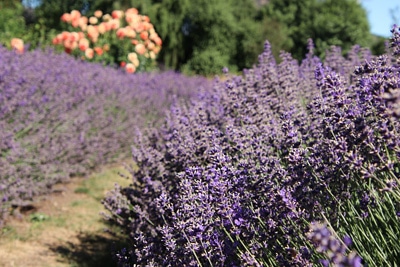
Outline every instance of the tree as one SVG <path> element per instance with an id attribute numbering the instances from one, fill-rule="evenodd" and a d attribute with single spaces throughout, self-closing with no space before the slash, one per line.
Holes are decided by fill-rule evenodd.
<path id="1" fill-rule="evenodd" d="M 315 20 L 313 24 L 310 28 L 309 35 L 314 41 L 316 46 L 316 52 L 323 56 L 325 51 L 332 45 L 340 46 L 345 53 L 350 50 L 353 45 L 357 44 L 364 47 L 368 47 L 372 37 L 370 33 L 370 29 L 365 9 L 355 0 L 324 0 L 317 3 Z"/>
<path id="2" fill-rule="evenodd" d="M 15 37 L 20 38 L 24 37 L 25 31 L 25 21 L 23 15 L 23 7 L 19 1 L 5 1 L 0 3 L 0 43 L 7 46 L 10 44 L 10 40 Z"/>
<path id="3" fill-rule="evenodd" d="M 63 27 L 60 18 L 63 14 L 71 11 L 72 10 L 78 10 L 84 14 L 88 12 L 90 7 L 96 0 L 40 0 L 38 6 L 35 10 L 35 13 L 38 18 L 42 18 L 44 22 L 44 26 L 49 29 L 61 30 Z"/>
<path id="4" fill-rule="evenodd" d="M 291 0 L 271 0 L 270 2 L 262 7 L 263 15 L 282 24 L 283 25 L 282 30 L 287 38 L 283 41 L 282 46 L 288 49 L 294 57 L 299 58 L 303 57 L 302 51 L 299 51 L 299 47 L 302 47 L 307 42 L 309 29 L 316 14 L 312 11 L 315 10 L 316 0 L 305 0 L 301 1 Z"/>
<path id="5" fill-rule="evenodd" d="M 362 46 L 367 46 L 371 36 L 369 30 L 369 26 L 366 11 L 357 0 L 305 0 L 301 1 L 293 0 L 271 0 L 268 4 L 263 7 L 263 15 L 276 20 L 285 25 L 285 29 L 288 39 L 285 44 L 294 57 L 301 60 L 307 52 L 307 39 L 311 37 L 316 45 L 316 53 L 323 57 L 326 49 L 333 45 L 341 46 L 344 53 L 348 51 L 352 45 L 358 44 Z"/>
<path id="6" fill-rule="evenodd" d="M 184 62 L 191 48 L 187 45 L 188 41 L 187 36 L 191 26 L 187 16 L 191 8 L 191 4 L 190 0 L 166 0 L 161 3 L 156 3 L 152 6 L 153 12 L 150 13 L 155 17 L 151 18 L 156 21 L 154 23 L 156 29 L 163 41 L 163 48 L 160 55 L 162 61 L 168 68 L 179 69 L 181 63 Z"/>
<path id="7" fill-rule="evenodd" d="M 264 41 L 268 38 L 272 44 L 278 44 L 273 46 L 274 53 L 278 54 L 279 50 L 274 47 L 279 47 L 288 39 L 284 32 L 281 23 L 274 19 L 260 17 L 254 0 L 118 0 L 114 1 L 108 0 L 37 0 L 40 4 L 35 10 L 35 17 L 43 20 L 45 30 L 55 29 L 57 31 L 64 30 L 59 18 L 64 13 L 76 9 L 90 16 L 96 10 L 100 10 L 104 13 L 109 13 L 117 8 L 122 10 L 132 7 L 138 8 L 140 14 L 148 15 L 163 41 L 163 47 L 157 60 L 167 68 L 184 71 L 190 73 L 213 74 L 221 72 L 222 68 L 226 66 L 233 70 L 239 70 L 250 67 L 257 61 L 257 57 L 262 51 Z"/>
<path id="8" fill-rule="evenodd" d="M 164 41 L 164 45 L 161 55 L 161 59 L 167 67 L 182 70 L 193 73 L 206 74 L 220 73 L 223 67 L 228 67 L 232 70 L 239 70 L 245 67 L 250 67 L 256 60 L 258 55 L 262 50 L 264 41 L 262 24 L 256 20 L 257 11 L 253 0 L 194 0 L 190 1 L 184 0 L 166 0 L 154 5 L 157 9 L 150 12 L 154 17 L 156 27 Z"/>

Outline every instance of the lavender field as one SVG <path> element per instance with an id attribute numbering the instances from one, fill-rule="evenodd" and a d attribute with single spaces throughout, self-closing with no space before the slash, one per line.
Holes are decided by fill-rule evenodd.
<path id="1" fill-rule="evenodd" d="M 0 46 L 0 225 L 4 224 L 12 211 L 31 204 L 37 196 L 50 193 L 54 184 L 68 182 L 72 177 L 86 174 L 105 164 L 132 157 L 138 168 L 129 169 L 132 183 L 130 187 L 114 186 L 102 202 L 109 212 L 104 218 L 122 228 L 131 245 L 114 253 L 119 266 L 399 266 L 400 200 L 399 180 L 400 170 L 399 124 L 400 112 L 400 29 L 394 27 L 391 42 L 385 55 L 375 57 L 367 50 L 356 46 L 344 57 L 338 47 L 332 47 L 323 61 L 313 55 L 313 42 L 309 41 L 309 52 L 300 63 L 283 51 L 278 64 L 267 41 L 256 66 L 243 72 L 243 76 L 234 76 L 225 68 L 225 77 L 212 82 L 202 77 L 188 77 L 172 72 L 129 74 L 114 68 L 76 60 L 65 54 L 57 54 L 50 50 L 36 50 L 21 55 Z"/>
<path id="2" fill-rule="evenodd" d="M 367 50 L 355 46 L 347 56 L 343 57 L 339 48 L 332 47 L 323 62 L 313 55 L 313 43 L 309 42 L 309 52 L 300 64 L 287 53 L 281 53 L 281 63 L 274 61 L 268 41 L 256 67 L 244 71 L 244 76 L 233 76 L 226 70 L 226 78 L 215 82 L 211 91 L 203 91 L 189 102 L 174 102 L 162 126 L 145 128 L 136 135 L 132 155 L 139 168 L 131 170 L 132 185 L 126 188 L 117 186 L 103 202 L 110 213 L 106 218 L 121 226 L 131 240 L 131 246 L 115 253 L 120 266 L 400 266 L 400 246 L 398 242 L 400 230 L 400 193 L 399 186 L 400 164 L 399 102 L 400 92 L 400 29 L 394 27 L 390 46 L 385 55 L 375 57 Z"/>
<path id="3" fill-rule="evenodd" d="M 130 75 L 121 70 L 96 64 L 79 61 L 66 54 L 57 54 L 49 50 L 44 51 L 38 50 L 20 54 L 0 46 L 0 216 L 0 227 L 4 223 L 9 214 L 15 209 L 31 205 L 36 196 L 51 193 L 53 184 L 67 182 L 71 177 L 91 173 L 96 167 L 128 157 L 131 145 L 135 143 L 135 132 L 145 126 L 158 124 L 168 106 L 177 99 L 185 100 L 194 95 L 199 88 L 208 86 L 209 82 L 204 78 L 188 78 L 172 72 Z"/>

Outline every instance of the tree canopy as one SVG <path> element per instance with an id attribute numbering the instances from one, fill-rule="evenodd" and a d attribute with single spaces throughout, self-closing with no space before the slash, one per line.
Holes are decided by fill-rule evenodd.
<path id="1" fill-rule="evenodd" d="M 305 55 L 307 47 L 307 39 L 312 38 L 316 46 L 315 52 L 319 55 L 323 56 L 326 50 L 333 45 L 342 47 L 342 51 L 346 52 L 354 45 L 368 46 L 371 36 L 366 11 L 357 0 L 305 0 L 301 1 L 293 0 L 270 0 L 268 5 L 264 6 L 262 12 L 265 17 L 272 18 L 285 25 L 285 29 L 288 38 L 285 43 L 294 57 L 301 59 Z"/>
<path id="2" fill-rule="evenodd" d="M 166 68 L 207 75 L 219 73 L 224 66 L 228 67 L 233 71 L 251 67 L 257 61 L 257 57 L 262 51 L 264 42 L 268 40 L 271 44 L 274 56 L 278 57 L 281 50 L 289 51 L 296 59 L 302 59 L 307 51 L 307 39 L 312 38 L 316 46 L 315 53 L 321 57 L 331 45 L 341 46 L 344 53 L 348 51 L 352 45 L 369 46 L 376 51 L 382 51 L 383 38 L 373 38 L 369 31 L 369 26 L 365 9 L 355 0 L 270 0 L 265 4 L 261 4 L 254 0 L 102 0 L 36 0 L 39 4 L 35 9 L 35 17 L 42 20 L 43 25 L 47 31 L 52 29 L 61 30 L 60 17 L 63 13 L 76 9 L 89 16 L 96 10 L 101 10 L 107 14 L 116 9 L 137 8 L 141 14 L 148 15 L 163 41 L 163 47 L 157 61 Z"/>

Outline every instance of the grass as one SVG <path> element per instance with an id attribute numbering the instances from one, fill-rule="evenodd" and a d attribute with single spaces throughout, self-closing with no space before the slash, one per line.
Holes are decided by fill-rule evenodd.
<path id="1" fill-rule="evenodd" d="M 87 194 L 89 192 L 89 188 L 83 187 L 79 187 L 73 191 L 76 193 L 81 194 Z"/>
<path id="2" fill-rule="evenodd" d="M 42 222 L 50 219 L 50 217 L 48 215 L 40 213 L 35 213 L 30 215 L 30 221 L 33 222 Z"/>

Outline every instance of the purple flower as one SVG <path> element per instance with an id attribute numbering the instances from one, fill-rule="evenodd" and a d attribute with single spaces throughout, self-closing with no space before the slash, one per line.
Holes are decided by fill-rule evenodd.
<path id="1" fill-rule="evenodd" d="M 343 243 L 335 237 L 332 234 L 325 224 L 316 223 L 312 223 L 310 227 L 310 232 L 306 235 L 315 245 L 318 252 L 322 253 L 328 259 L 321 259 L 320 262 L 323 266 L 330 266 L 330 264 L 334 264 L 334 266 L 338 266 L 357 267 L 361 266 L 361 258 L 353 251 L 347 253 L 348 248 L 351 244 L 351 238 L 348 236 L 344 236 Z"/>

